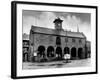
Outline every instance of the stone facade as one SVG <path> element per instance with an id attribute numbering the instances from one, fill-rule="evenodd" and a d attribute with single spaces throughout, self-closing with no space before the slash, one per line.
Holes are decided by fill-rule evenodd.
<path id="1" fill-rule="evenodd" d="M 63 22 L 60 18 L 56 18 L 58 19 L 55 19 L 54 23 L 55 25 L 55 29 L 41 28 L 43 27 L 33 26 L 31 28 L 29 38 L 30 43 L 29 47 L 30 45 L 30 61 L 39 61 L 46 60 L 44 61 L 58 60 L 62 60 L 64 56 L 64 54 L 70 54 L 72 60 L 73 59 L 82 59 L 86 58 L 87 51 L 86 47 L 87 49 L 86 44 L 86 39 L 85 35 L 81 32 L 77 32 L 65 31 L 62 29 L 62 22 Z"/>

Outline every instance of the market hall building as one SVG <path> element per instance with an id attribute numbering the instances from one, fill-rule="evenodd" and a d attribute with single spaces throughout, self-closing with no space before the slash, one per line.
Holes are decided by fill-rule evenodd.
<path id="1" fill-rule="evenodd" d="M 29 43 L 30 41 L 29 48 L 30 46 L 29 53 L 29 57 L 30 61 L 47 61 L 58 60 L 62 60 L 64 56 L 64 54 L 70 54 L 72 60 L 73 59 L 82 59 L 87 58 L 87 48 L 86 44 L 87 42 L 86 37 L 83 33 L 78 31 L 76 32 L 69 31 L 65 31 L 62 27 L 62 22 L 64 21 L 59 18 L 57 18 L 53 21 L 55 29 L 50 29 L 36 26 L 32 26 L 30 31 L 29 38 Z"/>

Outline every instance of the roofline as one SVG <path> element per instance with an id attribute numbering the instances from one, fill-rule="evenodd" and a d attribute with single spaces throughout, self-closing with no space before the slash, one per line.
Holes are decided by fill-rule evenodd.
<path id="1" fill-rule="evenodd" d="M 47 29 L 51 29 L 56 31 L 56 29 L 48 28 L 36 26 L 32 25 L 31 29 L 32 31 L 32 27 L 35 28 L 33 27 L 38 28 L 42 28 Z M 83 33 L 84 32 L 78 32 L 66 31 L 63 29 L 60 30 L 66 32 L 78 33 L 82 33 L 83 36 L 86 37 Z"/>
<path id="2" fill-rule="evenodd" d="M 69 36 L 65 35 L 67 36 L 62 35 L 50 34 L 37 32 L 35 32 L 33 33 L 40 34 L 51 35 L 56 36 L 67 37 L 72 38 L 76 38 L 85 39 L 81 37 L 75 37 Z"/>
<path id="3" fill-rule="evenodd" d="M 54 29 L 42 27 L 40 27 L 32 25 L 31 30 L 35 33 L 43 34 L 50 35 L 54 35 L 59 36 L 55 34 L 50 34 L 39 32 L 34 32 L 34 28 L 38 28 L 45 29 L 50 29 L 54 31 L 57 31 Z M 86 37 L 82 32 L 78 32 L 66 31 L 62 30 L 60 31 L 66 32 L 67 35 L 67 32 L 75 33 L 79 34 L 77 33 L 81 33 L 84 37 L 85 39 Z M 72 38 L 83 38 L 81 37 L 74 37 Z M 68 37 L 66 36 L 68 35 L 65 36 L 63 35 L 59 35 L 65 37 Z M 71 37 L 73 36 L 67 36 L 70 37 Z"/>
<path id="4" fill-rule="evenodd" d="M 36 26 L 32 25 L 31 27 L 31 31 L 33 27 L 34 29 L 34 27 L 37 28 L 41 28 L 50 29 L 55 30 L 55 29 L 43 27 L 42 25 L 42 27 L 38 26 Z"/>

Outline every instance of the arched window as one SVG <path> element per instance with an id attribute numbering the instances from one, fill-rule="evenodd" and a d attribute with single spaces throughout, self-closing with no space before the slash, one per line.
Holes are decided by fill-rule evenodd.
<path id="1" fill-rule="evenodd" d="M 68 38 L 66 36 L 65 41 L 66 42 L 68 42 Z"/>
<path id="2" fill-rule="evenodd" d="M 61 45 L 61 39 L 58 35 L 56 38 L 56 45 Z"/>
<path id="3" fill-rule="evenodd" d="M 79 39 L 79 43 L 82 43 L 82 41 L 83 40 Z"/>
<path id="4" fill-rule="evenodd" d="M 75 42 L 75 40 L 76 39 L 72 38 L 72 42 Z"/>

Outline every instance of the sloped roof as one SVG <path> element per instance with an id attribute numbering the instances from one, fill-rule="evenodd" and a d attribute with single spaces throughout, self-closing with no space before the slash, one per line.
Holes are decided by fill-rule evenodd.
<path id="1" fill-rule="evenodd" d="M 85 35 L 84 34 L 79 32 L 75 32 L 67 31 L 67 36 L 72 37 L 76 37 L 85 38 Z"/>
<path id="2" fill-rule="evenodd" d="M 65 36 L 74 37 L 85 38 L 84 34 L 79 32 L 75 32 L 67 31 L 62 30 L 60 31 L 54 29 L 50 29 L 36 26 L 32 26 L 31 29 L 32 31 L 38 33 L 51 34 L 56 35 Z"/>

